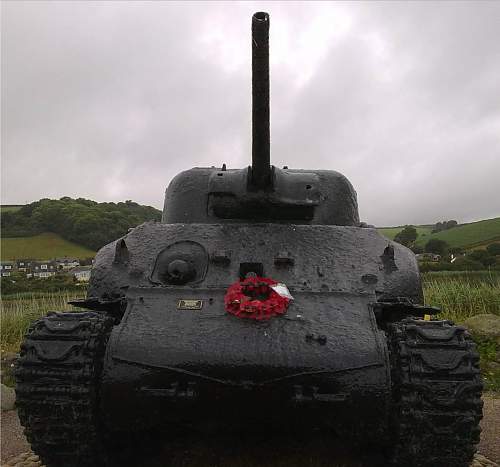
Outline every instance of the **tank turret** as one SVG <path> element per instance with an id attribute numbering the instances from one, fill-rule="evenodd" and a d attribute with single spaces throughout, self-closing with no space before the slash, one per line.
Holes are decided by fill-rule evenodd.
<path id="1" fill-rule="evenodd" d="M 355 191 L 347 179 L 338 172 L 323 170 L 280 169 L 270 164 L 269 45 L 269 15 L 263 11 L 253 14 L 252 22 L 252 165 L 248 168 L 227 170 L 225 163 L 219 168 L 196 168 L 183 172 L 174 178 L 166 192 L 163 219 L 164 223 L 216 223 L 253 221 L 303 224 L 360 225 Z"/>

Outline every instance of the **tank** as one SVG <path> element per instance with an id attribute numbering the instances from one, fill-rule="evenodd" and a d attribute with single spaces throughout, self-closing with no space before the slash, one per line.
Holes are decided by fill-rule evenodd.
<path id="1" fill-rule="evenodd" d="M 346 177 L 334 171 L 280 168 L 270 165 L 269 62 L 269 15 L 260 11 L 252 16 L 252 165 L 236 170 L 225 167 L 195 168 L 176 175 L 166 190 L 162 222 L 146 222 L 97 252 L 86 300 L 71 302 L 82 308 L 81 312 L 53 313 L 33 323 L 24 339 L 16 372 L 19 416 L 30 444 L 47 466 L 83 466 L 104 464 L 109 434 L 146 430 L 161 424 L 194 427 L 207 422 L 223 429 L 245 429 L 266 424 L 336 432 L 343 436 L 373 442 L 387 453 L 387 464 L 399 466 L 466 467 L 471 463 L 480 432 L 482 386 L 476 349 L 466 329 L 435 317 L 438 309 L 424 305 L 417 260 L 411 250 L 380 235 L 376 229 L 359 221 L 356 193 Z"/>

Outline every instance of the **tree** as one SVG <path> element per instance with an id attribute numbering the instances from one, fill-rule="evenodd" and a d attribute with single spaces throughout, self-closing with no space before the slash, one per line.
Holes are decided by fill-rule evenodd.
<path id="1" fill-rule="evenodd" d="M 460 257 L 452 264 L 451 265 L 451 269 L 454 270 L 458 271 L 475 270 L 479 270 L 483 269 L 483 266 L 481 262 L 473 260 L 469 258 L 465 257 Z"/>
<path id="2" fill-rule="evenodd" d="M 448 250 L 448 245 L 445 241 L 438 239 L 430 239 L 425 245 L 425 251 L 429 253 L 439 254 L 439 255 L 443 256 L 447 254 Z"/>
<path id="3" fill-rule="evenodd" d="M 64 197 L 58 200 L 43 199 L 25 206 L 15 212 L 7 213 L 1 216 L 1 227 L 3 237 L 18 237 L 31 236 L 47 231 L 53 232 L 68 240 L 81 244 L 95 250 L 126 234 L 128 229 L 136 226 L 143 222 L 153 220 L 159 221 L 161 217 L 161 211 L 148 206 L 143 206 L 129 200 L 122 203 L 99 203 L 81 198 L 75 199 Z"/>
<path id="4" fill-rule="evenodd" d="M 403 245 L 408 247 L 412 245 L 416 239 L 417 237 L 417 232 L 415 228 L 415 227 L 408 225 L 395 236 L 394 240 L 399 243 Z"/>
<path id="5" fill-rule="evenodd" d="M 480 262 L 484 267 L 487 267 L 493 265 L 496 261 L 495 257 L 491 256 L 489 252 L 486 250 L 475 250 L 473 251 L 467 255 L 467 257 L 474 261 Z"/>
<path id="6" fill-rule="evenodd" d="M 486 247 L 487 252 L 492 256 L 496 256 L 500 255 L 500 243 L 492 243 Z"/>
<path id="7" fill-rule="evenodd" d="M 459 223 L 455 220 L 450 220 L 445 222 L 445 230 L 447 230 L 457 226 L 458 224 Z"/>
<path id="8" fill-rule="evenodd" d="M 455 220 L 450 220 L 446 221 L 446 220 L 442 222 L 437 222 L 434 227 L 434 228 L 431 233 L 435 233 L 446 230 L 450 229 L 457 226 L 458 222 Z"/>
<path id="9" fill-rule="evenodd" d="M 439 222 L 435 224 L 434 228 L 431 232 L 431 233 L 435 233 L 439 232 L 443 230 L 443 226 L 441 222 Z"/>
<path id="10" fill-rule="evenodd" d="M 414 254 L 420 254 L 424 252 L 424 248 L 420 245 L 413 244 L 410 249 L 412 250 Z"/>

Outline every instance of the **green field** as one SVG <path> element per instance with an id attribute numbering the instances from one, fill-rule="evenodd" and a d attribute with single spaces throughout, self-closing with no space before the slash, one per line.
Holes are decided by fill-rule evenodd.
<path id="1" fill-rule="evenodd" d="M 490 219 L 472 223 L 460 225 L 448 230 L 432 234 L 426 237 L 421 238 L 417 238 L 416 243 L 423 246 L 430 238 L 444 240 L 450 247 L 457 247 L 470 248 L 482 244 L 486 244 L 494 240 L 500 241 L 500 217 L 498 218 Z"/>
<path id="2" fill-rule="evenodd" d="M 81 259 L 95 257 L 95 252 L 77 244 L 70 242 L 55 234 L 51 233 L 45 233 L 31 237 L 1 238 L 1 261 L 25 258 L 44 260 L 59 257 L 72 257 Z"/>
<path id="3" fill-rule="evenodd" d="M 416 242 L 417 245 L 424 246 L 426 242 L 432 239 L 437 239 L 444 240 L 451 247 L 459 247 L 467 249 L 472 248 L 485 247 L 490 243 L 496 241 L 500 241 L 500 217 L 467 224 L 463 224 L 453 228 L 433 234 L 431 232 L 432 226 L 416 226 L 418 236 Z M 385 236 L 392 239 L 405 227 L 388 227 L 377 229 Z"/>
<path id="4" fill-rule="evenodd" d="M 4 213 L 7 212 L 14 212 L 19 210 L 22 206 L 23 205 L 0 205 L 0 212 Z"/>

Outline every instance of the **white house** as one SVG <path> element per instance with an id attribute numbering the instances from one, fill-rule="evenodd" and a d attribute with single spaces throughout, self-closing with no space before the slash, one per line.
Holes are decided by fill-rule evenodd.
<path id="1" fill-rule="evenodd" d="M 425 262 L 439 262 L 441 259 L 441 255 L 432 253 L 422 253 L 420 254 L 416 254 L 416 257 L 418 261 Z"/>
<path id="2" fill-rule="evenodd" d="M 2 261 L 0 264 L 0 272 L 2 277 L 6 277 L 10 276 L 12 272 L 13 272 L 15 267 L 15 263 L 11 261 Z"/>
<path id="3" fill-rule="evenodd" d="M 70 271 L 76 279 L 77 281 L 82 282 L 87 282 L 90 280 L 91 270 L 91 266 L 80 266 L 82 267 L 78 267 L 74 268 Z"/>
<path id="4" fill-rule="evenodd" d="M 18 271 L 26 273 L 27 272 L 31 270 L 31 266 L 33 262 L 33 260 L 31 259 L 20 259 L 16 261 L 17 269 Z"/>
<path id="5" fill-rule="evenodd" d="M 65 257 L 63 258 L 56 258 L 56 262 L 58 269 L 63 270 L 69 270 L 77 267 L 81 265 L 78 259 L 74 258 Z"/>
<path id="6" fill-rule="evenodd" d="M 55 275 L 57 271 L 57 266 L 55 262 L 50 260 L 48 261 L 33 261 L 31 265 L 31 272 L 34 277 L 41 278 L 45 278 L 50 277 Z"/>

